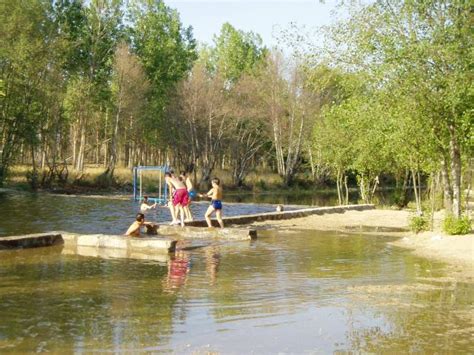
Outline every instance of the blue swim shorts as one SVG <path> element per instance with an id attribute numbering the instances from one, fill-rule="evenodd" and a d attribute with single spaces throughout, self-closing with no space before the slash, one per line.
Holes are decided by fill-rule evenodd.
<path id="1" fill-rule="evenodd" d="M 220 200 L 212 200 L 211 203 L 212 207 L 216 210 L 221 210 L 222 208 L 222 201 Z"/>

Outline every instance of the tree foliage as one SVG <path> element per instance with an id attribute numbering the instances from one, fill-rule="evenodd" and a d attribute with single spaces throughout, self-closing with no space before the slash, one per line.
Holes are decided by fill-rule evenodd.
<path id="1" fill-rule="evenodd" d="M 325 40 L 321 48 L 315 48 L 312 41 L 305 42 L 304 34 L 296 25 L 285 31 L 281 40 L 294 52 L 266 48 L 258 34 L 237 29 L 228 23 L 224 24 L 212 43 L 198 48 L 191 29 L 182 23 L 177 12 L 159 0 L 136 0 L 125 2 L 117 0 L 62 1 L 26 0 L 11 2 L 3 11 L 0 62 L 0 184 L 4 182 L 11 164 L 29 164 L 31 184 L 47 186 L 66 180 L 69 169 L 73 168 L 77 182 L 82 179 L 85 163 L 104 167 L 101 183 L 113 184 L 115 167 L 142 164 L 163 164 L 192 169 L 204 184 L 217 169 L 229 170 L 236 186 L 243 186 L 248 173 L 260 165 L 278 172 L 284 185 L 291 185 L 309 171 L 316 184 L 336 182 L 340 203 L 348 203 L 348 189 L 351 182 L 357 182 L 362 200 L 371 203 L 376 188 L 386 180 L 394 180 L 402 192 L 411 184 L 421 213 L 421 185 L 428 181 L 440 181 L 445 203 L 455 217 L 460 215 L 463 172 L 473 154 L 473 39 L 471 31 L 471 5 L 462 0 L 380 0 L 366 4 L 347 2 L 349 17 L 319 33 Z"/>

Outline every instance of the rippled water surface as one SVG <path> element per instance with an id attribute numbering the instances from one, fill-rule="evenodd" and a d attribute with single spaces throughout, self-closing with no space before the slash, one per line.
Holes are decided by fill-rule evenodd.
<path id="1" fill-rule="evenodd" d="M 51 351 L 61 353 L 111 351 L 148 351 L 186 353 L 323 353 L 344 351 L 405 353 L 409 352 L 442 353 L 467 353 L 473 350 L 472 329 L 473 284 L 458 282 L 446 277 L 444 266 L 413 256 L 410 252 L 389 246 L 385 237 L 310 232 L 263 231 L 258 240 L 251 242 L 210 241 L 204 248 L 178 251 L 174 256 L 163 256 L 156 261 L 150 260 L 91 257 L 88 251 L 71 252 L 62 246 L 0 253 L 0 353 L 8 352 Z"/>
<path id="2" fill-rule="evenodd" d="M 70 232 L 87 233 L 123 234 L 134 220 L 136 214 L 139 210 L 138 202 L 108 198 L 97 198 L 70 196 L 61 196 L 45 194 L 15 193 L 0 193 L 0 236 L 17 235 L 21 234 L 45 232 L 55 230 L 62 230 Z M 236 204 L 224 202 L 224 216 L 230 216 L 275 211 L 275 206 L 268 204 Z M 158 222 L 171 221 L 169 210 L 162 207 L 147 213 L 147 220 Z M 195 219 L 202 219 L 208 206 L 208 202 L 195 202 L 190 206 Z"/>

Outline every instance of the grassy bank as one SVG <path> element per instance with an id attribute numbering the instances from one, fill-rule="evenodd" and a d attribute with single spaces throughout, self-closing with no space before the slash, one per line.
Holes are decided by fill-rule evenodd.
<path id="1" fill-rule="evenodd" d="M 104 173 L 105 169 L 101 166 L 88 165 L 82 174 L 69 166 L 67 180 L 61 183 L 55 182 L 49 185 L 41 184 L 42 176 L 42 172 L 39 173 L 40 189 L 55 191 L 77 193 L 86 192 L 104 193 L 117 192 L 128 193 L 132 192 L 132 169 L 121 167 L 116 168 L 114 174 L 114 183 L 109 185 L 104 185 L 101 181 L 100 176 Z M 228 193 L 255 192 L 255 193 L 280 191 L 287 192 L 303 193 L 316 188 L 312 183 L 302 179 L 296 179 L 295 184 L 289 187 L 284 185 L 282 179 L 278 174 L 268 171 L 259 171 L 251 172 L 245 180 L 245 186 L 239 188 L 233 184 L 231 172 L 226 170 L 215 170 L 212 176 L 216 176 L 220 178 Z M 25 166 L 18 165 L 11 168 L 10 173 L 4 187 L 26 190 L 31 190 L 31 185 L 29 179 L 30 166 Z M 150 193 L 157 192 L 159 181 L 159 174 L 156 172 L 145 172 L 142 176 L 143 189 Z M 204 191 L 208 186 L 200 186 Z M 329 189 L 333 187 L 323 187 Z M 198 181 L 200 177 L 198 174 Z"/>
<path id="2" fill-rule="evenodd" d="M 337 203 L 337 194 L 334 186 L 317 186 L 305 175 L 298 176 L 293 186 L 285 186 L 280 176 L 270 171 L 255 170 L 247 176 L 244 187 L 233 186 L 231 172 L 226 170 L 216 170 L 212 175 L 220 178 L 224 186 L 226 198 L 231 202 L 271 203 L 286 204 L 317 205 L 333 205 Z M 131 169 L 120 167 L 116 168 L 114 175 L 114 183 L 104 185 L 100 178 L 105 169 L 101 166 L 88 165 L 83 173 L 76 171 L 69 166 L 67 180 L 61 183 L 56 182 L 50 185 L 39 185 L 40 190 L 58 193 L 73 194 L 131 194 L 133 190 Z M 32 191 L 28 178 L 30 166 L 13 166 L 7 181 L 5 187 L 26 191 Z M 380 206 L 391 207 L 397 205 L 397 195 L 393 188 L 384 186 L 379 188 L 372 202 Z M 145 172 L 142 176 L 142 190 L 149 195 L 158 192 L 159 176 L 158 172 Z M 353 186 L 349 191 L 349 203 L 361 203 L 357 187 Z M 211 186 L 201 186 L 198 190 L 204 192 L 208 190 Z M 41 181 L 41 171 L 37 180 Z"/>

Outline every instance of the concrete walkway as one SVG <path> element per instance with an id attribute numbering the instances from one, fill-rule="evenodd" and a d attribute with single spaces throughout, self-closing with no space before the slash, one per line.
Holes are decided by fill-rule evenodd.
<path id="1" fill-rule="evenodd" d="M 11 249 L 21 249 L 41 247 L 63 244 L 68 248 L 81 247 L 107 248 L 110 249 L 123 249 L 131 251 L 146 251 L 173 252 L 176 247 L 177 240 L 172 238 L 152 237 L 143 237 L 137 238 L 114 235 L 93 234 L 89 235 L 85 235 L 62 232 L 50 232 L 44 233 L 19 236 L 4 237 L 0 238 L 0 250 Z"/>
<path id="2" fill-rule="evenodd" d="M 320 215 L 330 213 L 343 213 L 346 211 L 359 211 L 376 209 L 374 204 L 362 204 L 358 205 L 346 205 L 330 207 L 316 207 L 280 212 L 271 212 L 248 215 L 235 216 L 222 218 L 226 227 L 230 225 L 252 224 L 253 222 L 269 220 L 279 220 L 305 217 L 311 215 Z M 204 227 L 208 226 L 205 220 L 196 220 L 194 221 L 185 223 L 186 226 Z M 213 226 L 219 227 L 217 222 L 214 218 L 212 221 Z M 224 213 L 225 215 L 225 208 Z"/>

